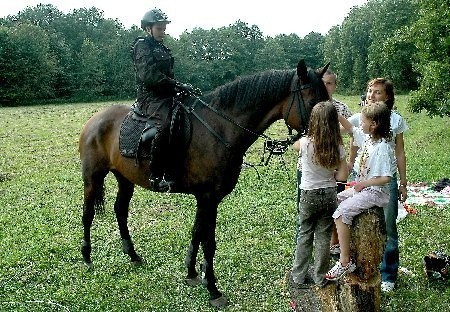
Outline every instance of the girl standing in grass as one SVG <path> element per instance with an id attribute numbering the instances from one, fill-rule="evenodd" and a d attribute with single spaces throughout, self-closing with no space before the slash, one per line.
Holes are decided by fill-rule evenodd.
<path id="1" fill-rule="evenodd" d="M 348 175 L 345 152 L 341 135 L 337 111 L 331 102 L 320 102 L 314 106 L 311 113 L 308 133 L 297 142 L 294 148 L 299 150 L 301 163 L 302 177 L 300 187 L 299 223 L 297 243 L 291 274 L 294 284 L 290 286 L 301 288 L 313 282 L 317 285 L 325 285 L 325 274 L 328 270 L 330 258 L 329 245 L 333 220 L 332 215 L 337 206 L 336 197 L 336 180 L 345 180 Z M 311 262 L 314 242 L 314 270 L 312 276 L 308 276 L 308 269 Z"/>
<path id="2" fill-rule="evenodd" d="M 325 278 L 329 280 L 334 280 L 338 279 L 348 272 L 353 272 L 357 267 L 350 257 L 350 239 L 351 237 L 350 228 L 353 218 L 364 211 L 375 206 L 384 207 L 388 205 L 389 201 L 389 183 L 393 174 L 392 169 L 394 165 L 394 153 L 392 148 L 388 143 L 391 137 L 390 124 L 390 110 L 384 102 L 377 102 L 363 108 L 361 114 L 361 127 L 355 127 L 346 119 L 342 116 L 339 116 L 339 120 L 342 126 L 353 135 L 354 142 L 362 151 L 355 185 L 337 195 L 339 205 L 333 216 L 337 229 L 340 246 L 340 259 L 332 269 L 326 274 Z"/>

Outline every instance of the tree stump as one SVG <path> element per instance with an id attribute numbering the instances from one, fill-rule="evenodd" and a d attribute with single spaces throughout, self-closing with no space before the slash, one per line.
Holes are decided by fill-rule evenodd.
<path id="1" fill-rule="evenodd" d="M 353 273 L 348 274 L 336 283 L 327 286 L 322 289 L 317 290 L 322 302 L 322 310 L 325 311 L 365 312 L 372 311 L 380 311 L 381 297 L 381 277 L 379 271 L 379 266 L 383 256 L 386 238 L 386 232 L 383 208 L 378 207 L 374 207 L 354 218 L 351 230 L 351 240 L 350 251 L 351 257 L 355 260 L 357 268 Z"/>
<path id="2" fill-rule="evenodd" d="M 354 273 L 349 273 L 337 282 L 331 282 L 323 288 L 315 287 L 309 290 L 308 296 L 318 298 L 310 301 L 316 304 L 305 304 L 298 298 L 296 310 L 301 311 L 348 312 L 372 312 L 380 311 L 381 299 L 381 277 L 379 271 L 379 266 L 383 256 L 386 237 L 385 222 L 383 208 L 378 207 L 374 207 L 354 218 L 351 230 L 351 238 L 350 253 L 352 258 L 356 263 L 357 268 Z M 304 293 L 299 296 L 308 294 Z"/>

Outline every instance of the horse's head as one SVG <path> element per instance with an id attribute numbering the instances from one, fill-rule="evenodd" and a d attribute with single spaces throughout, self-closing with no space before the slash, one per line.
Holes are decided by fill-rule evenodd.
<path id="1" fill-rule="evenodd" d="M 314 70 L 307 68 L 303 59 L 299 61 L 297 68 L 297 76 L 293 79 L 291 87 L 291 98 L 285 111 L 284 118 L 288 126 L 293 128 L 300 132 L 304 132 L 308 127 L 310 113 L 314 105 L 319 102 L 329 100 L 329 96 L 322 78 L 324 74 L 329 66 L 329 63 L 321 69 Z"/>

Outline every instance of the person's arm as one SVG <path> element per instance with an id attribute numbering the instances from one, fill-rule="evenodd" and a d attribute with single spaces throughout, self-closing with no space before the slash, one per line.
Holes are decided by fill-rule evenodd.
<path id="1" fill-rule="evenodd" d="M 342 126 L 346 131 L 351 133 L 353 128 L 353 125 L 343 116 L 339 114 L 338 113 L 338 118 L 340 123 Z"/>
<path id="2" fill-rule="evenodd" d="M 358 150 L 359 150 L 359 147 L 354 145 L 353 146 L 354 139 L 353 141 L 353 137 L 350 137 L 349 158 L 349 160 L 348 167 L 350 171 L 354 168 L 354 165 Z"/>
<path id="3" fill-rule="evenodd" d="M 358 192 L 359 192 L 363 189 L 370 186 L 381 186 L 386 184 L 390 182 L 391 178 L 390 176 L 378 176 L 370 179 L 357 182 L 354 186 L 355 191 Z"/>
<path id="4" fill-rule="evenodd" d="M 345 158 L 342 158 L 340 162 L 337 171 L 335 171 L 335 180 L 338 181 L 346 181 L 348 177 L 349 172 L 348 170 L 347 163 Z"/>
<path id="5" fill-rule="evenodd" d="M 300 140 L 297 140 L 293 143 L 292 148 L 297 152 L 301 151 L 300 150 Z"/>
<path id="6" fill-rule="evenodd" d="M 404 144 L 403 133 L 400 133 L 395 136 L 395 152 L 397 163 L 397 168 L 399 175 L 399 198 L 402 203 L 407 199 L 407 192 L 406 185 L 407 187 L 406 168 L 406 157 L 404 149 Z"/>
<path id="7" fill-rule="evenodd" d="M 359 148 L 358 146 L 354 144 L 355 142 L 353 135 L 353 133 L 349 133 L 350 138 L 349 141 L 349 158 L 348 167 L 350 172 L 353 170 L 358 152 Z M 356 114 L 347 119 L 349 120 L 348 121 L 355 127 L 359 126 L 360 114 Z"/>

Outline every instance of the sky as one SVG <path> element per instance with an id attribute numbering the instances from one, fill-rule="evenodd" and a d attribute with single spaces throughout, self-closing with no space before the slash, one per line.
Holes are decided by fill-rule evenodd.
<path id="1" fill-rule="evenodd" d="M 61 11 L 66 14 L 74 9 L 95 7 L 102 11 L 105 17 L 119 20 L 127 30 L 133 25 L 140 25 L 140 20 L 147 11 L 156 7 L 160 9 L 167 14 L 172 23 L 167 26 L 166 33 L 177 38 L 184 30 L 189 32 L 196 28 L 201 28 L 207 30 L 228 26 L 239 20 L 250 25 L 257 25 L 264 36 L 274 36 L 280 34 L 288 35 L 294 33 L 303 38 L 306 35 L 313 31 L 325 35 L 333 26 L 341 24 L 353 6 L 360 6 L 365 4 L 368 0 L 276 0 L 265 5 L 266 1 L 256 0 L 160 0 L 139 1 L 125 0 L 120 1 L 114 0 L 0 0 L 0 18 L 15 14 L 29 6 L 34 7 L 40 3 L 53 5 Z"/>

